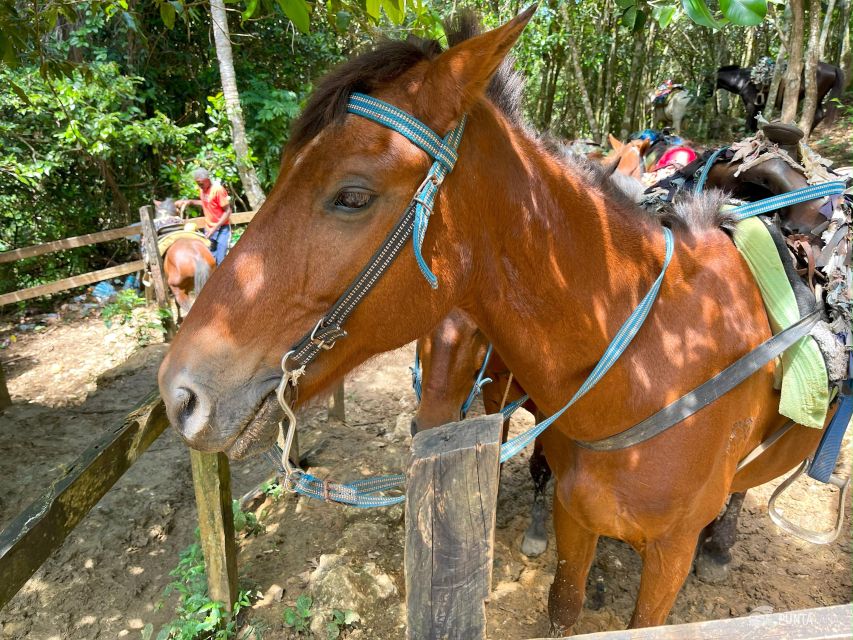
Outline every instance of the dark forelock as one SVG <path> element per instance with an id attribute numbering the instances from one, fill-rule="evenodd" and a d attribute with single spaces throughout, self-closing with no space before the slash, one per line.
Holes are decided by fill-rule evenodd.
<path id="1" fill-rule="evenodd" d="M 356 56 L 334 69 L 319 82 L 301 116 L 295 121 L 291 131 L 289 146 L 295 149 L 301 148 L 332 123 L 341 121 L 346 114 L 347 101 L 353 92 L 370 93 L 376 89 L 397 79 L 419 62 L 434 59 L 443 51 L 438 41 L 411 37 L 404 41 L 383 41 L 373 49 Z M 493 77 L 487 91 L 488 98 L 509 118 L 515 122 L 520 122 L 523 86 L 523 80 L 520 74 L 512 69 L 512 61 L 508 56 Z M 474 12 L 462 11 L 455 20 L 445 24 L 448 42 L 452 46 L 479 34 L 481 30 L 479 18 Z"/>

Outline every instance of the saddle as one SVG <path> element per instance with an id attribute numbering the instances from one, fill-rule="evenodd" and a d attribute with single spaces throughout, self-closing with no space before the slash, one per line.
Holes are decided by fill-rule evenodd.
<path id="1" fill-rule="evenodd" d="M 207 248 L 210 248 L 211 242 L 204 234 L 198 231 L 195 223 L 191 222 L 186 222 L 182 219 L 178 217 L 170 217 L 166 218 L 162 218 L 155 222 L 155 226 L 158 236 L 157 243 L 159 255 L 163 256 L 174 243 L 180 239 L 193 239 L 204 243 Z M 162 222 L 158 228 L 156 222 Z"/>
<path id="2" fill-rule="evenodd" d="M 781 389 L 780 413 L 801 424 L 817 428 L 824 426 L 830 402 L 848 375 L 848 356 L 852 346 L 850 283 L 853 277 L 850 264 L 851 252 L 851 217 L 853 202 L 842 197 L 831 197 L 821 211 L 827 220 L 806 234 L 783 234 L 781 220 L 766 216 L 739 221 L 732 234 L 733 240 L 749 265 L 761 292 L 773 331 L 777 333 L 817 307 L 823 310 L 823 318 L 808 337 L 801 340 L 782 356 L 781 378 L 777 381 Z M 715 162 L 740 161 L 739 173 L 765 160 L 767 156 L 778 157 L 798 168 L 812 184 L 841 179 L 813 152 L 800 142 L 803 133 L 794 126 L 774 123 L 755 136 L 735 144 L 714 158 Z M 644 206 L 659 210 L 667 206 L 684 190 L 693 191 L 705 166 L 714 152 L 709 150 L 688 166 L 646 190 Z"/>

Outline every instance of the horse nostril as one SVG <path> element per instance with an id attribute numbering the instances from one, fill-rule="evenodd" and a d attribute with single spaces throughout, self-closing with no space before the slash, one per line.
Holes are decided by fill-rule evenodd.
<path id="1" fill-rule="evenodd" d="M 198 403 L 198 397 L 191 389 L 184 387 L 179 387 L 175 395 L 175 399 L 179 407 L 177 414 L 178 421 L 181 428 L 191 418 L 197 407 Z"/>

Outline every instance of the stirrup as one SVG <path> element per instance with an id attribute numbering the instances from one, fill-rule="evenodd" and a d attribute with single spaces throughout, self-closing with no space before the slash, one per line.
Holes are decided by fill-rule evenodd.
<path id="1" fill-rule="evenodd" d="M 805 472 L 811 462 L 811 458 L 806 458 L 800 466 L 793 474 L 777 487 L 771 496 L 768 505 L 768 513 L 772 521 L 783 530 L 801 539 L 814 544 L 828 544 L 836 540 L 840 533 L 843 523 L 845 505 L 850 483 L 850 477 L 845 479 L 833 474 L 827 484 L 831 484 L 838 488 L 839 494 L 836 522 L 834 528 L 826 531 L 812 531 L 802 527 L 790 521 L 776 509 L 775 502 L 778 497 Z"/>

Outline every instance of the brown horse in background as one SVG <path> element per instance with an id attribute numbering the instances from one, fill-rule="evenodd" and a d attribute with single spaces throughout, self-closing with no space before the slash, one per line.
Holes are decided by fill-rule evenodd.
<path id="1" fill-rule="evenodd" d="M 192 292 L 197 297 L 210 276 L 212 271 L 216 265 L 214 257 L 203 240 L 199 238 L 179 238 L 169 247 L 164 256 L 164 269 L 168 285 L 174 296 L 180 312 L 188 314 L 193 303 L 191 296 Z"/>
<path id="2" fill-rule="evenodd" d="M 533 13 L 531 8 L 506 25 L 441 52 L 435 43 L 391 42 L 351 60 L 320 83 L 288 142 L 277 183 L 229 259 L 216 269 L 174 341 L 159 373 L 160 388 L 170 420 L 190 447 L 240 457 L 263 450 L 276 442 L 281 357 L 315 326 L 399 220 L 432 163 L 428 155 L 393 130 L 345 111 L 349 94 L 360 90 L 405 110 L 442 136 L 468 117 L 455 168 L 441 186 L 422 249 L 440 285 L 431 290 L 407 247 L 348 318 L 345 338 L 316 358 L 299 379 L 298 408 L 373 355 L 403 346 L 427 333 L 455 307 L 470 314 L 543 413 L 554 414 L 583 383 L 614 335 L 659 274 L 664 256 L 664 235 L 658 219 L 645 214 L 587 170 L 548 153 L 511 111 L 485 98 L 484 89 Z M 822 431 L 795 425 L 771 449 L 737 472 L 737 463 L 783 424 L 772 362 L 697 413 L 655 438 L 625 449 L 599 452 L 578 445 L 620 433 L 715 375 L 772 336 L 760 295 L 746 264 L 719 225 L 719 201 L 709 197 L 692 202 L 690 219 L 673 220 L 675 253 L 644 327 L 602 381 L 542 434 L 544 451 L 555 477 L 554 521 L 558 559 L 548 605 L 554 631 L 570 630 L 582 609 L 588 573 L 600 535 L 626 540 L 640 553 L 643 569 L 631 626 L 662 625 L 689 571 L 700 533 L 714 520 L 729 495 L 775 478 L 801 462 L 817 446 Z"/>

